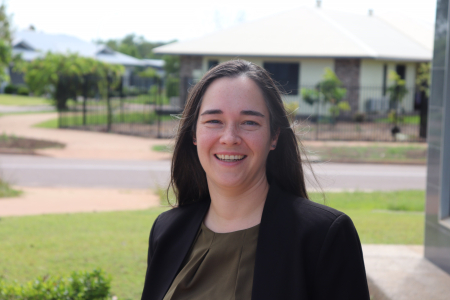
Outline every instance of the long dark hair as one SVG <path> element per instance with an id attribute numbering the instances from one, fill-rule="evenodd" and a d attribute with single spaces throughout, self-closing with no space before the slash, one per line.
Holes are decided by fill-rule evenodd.
<path id="1" fill-rule="evenodd" d="M 266 165 L 266 175 L 269 183 L 275 183 L 281 188 L 291 193 L 304 198 L 309 198 L 306 189 L 298 139 L 290 125 L 281 97 L 281 93 L 276 84 L 265 69 L 247 61 L 241 60 L 233 60 L 218 65 L 207 72 L 203 77 L 189 92 L 187 102 L 181 117 L 176 138 L 172 160 L 170 188 L 173 188 L 177 201 L 176 205 L 180 206 L 197 201 L 202 201 L 209 198 L 209 192 L 205 173 L 200 163 L 196 147 L 193 142 L 196 130 L 196 126 L 203 97 L 207 89 L 214 80 L 225 77 L 232 78 L 240 76 L 245 76 L 253 80 L 261 90 L 270 115 L 270 130 L 273 138 L 279 131 L 277 148 L 269 152 Z"/>

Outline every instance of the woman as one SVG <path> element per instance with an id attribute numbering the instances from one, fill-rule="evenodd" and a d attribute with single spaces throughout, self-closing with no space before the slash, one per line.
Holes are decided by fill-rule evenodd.
<path id="1" fill-rule="evenodd" d="M 191 90 L 181 120 L 173 156 L 171 182 L 177 197 L 177 206 L 157 217 L 150 234 L 147 274 L 142 299 L 148 300 L 211 299 L 369 299 L 363 259 L 359 238 L 351 220 L 343 213 L 308 200 L 297 138 L 289 124 L 279 91 L 267 71 L 249 62 L 236 60 L 221 64 L 210 70 Z"/>

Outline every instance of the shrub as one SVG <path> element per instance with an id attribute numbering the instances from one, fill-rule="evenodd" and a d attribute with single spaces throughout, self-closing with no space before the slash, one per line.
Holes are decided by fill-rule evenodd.
<path id="1" fill-rule="evenodd" d="M 16 94 L 17 92 L 17 86 L 16 86 L 12 84 L 9 84 L 5 87 L 4 92 L 6 94 Z"/>
<path id="2" fill-rule="evenodd" d="M 102 270 L 95 270 L 91 272 L 73 272 L 70 277 L 55 277 L 45 276 L 21 285 L 14 283 L 7 285 L 0 278 L 0 300 L 88 300 L 99 300 L 106 299 L 110 297 L 109 293 L 111 278 L 106 276 Z"/>
<path id="3" fill-rule="evenodd" d="M 174 78 L 168 77 L 166 83 L 166 93 L 168 98 L 172 97 L 176 97 L 179 96 L 179 80 L 178 78 Z"/>
<path id="4" fill-rule="evenodd" d="M 29 91 L 28 87 L 24 86 L 19 86 L 17 89 L 17 94 L 20 95 L 28 96 L 29 95 Z"/>
<path id="5" fill-rule="evenodd" d="M 356 123 L 357 122 L 361 123 L 365 121 L 365 114 L 361 112 L 357 112 L 353 115 L 353 119 Z"/>

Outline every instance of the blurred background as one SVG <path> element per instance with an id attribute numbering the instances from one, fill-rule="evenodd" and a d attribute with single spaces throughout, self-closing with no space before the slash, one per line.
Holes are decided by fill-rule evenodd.
<path id="1" fill-rule="evenodd" d="M 230 59 L 244 59 L 264 67 L 279 84 L 290 120 L 302 143 L 304 159 L 312 162 L 306 173 L 311 199 L 343 211 L 354 221 L 363 245 L 370 290 L 374 299 L 445 299 L 450 291 L 450 194 L 448 183 L 450 108 L 447 89 L 449 52 L 447 44 L 448 22 L 448 0 L 406 1 L 369 0 L 227 1 L 51 1 L 10 0 L 2 2 L 0 9 L 0 299 L 29 299 L 30 295 L 52 294 L 55 299 L 84 294 L 75 299 L 140 299 L 145 274 L 148 233 L 156 216 L 168 208 L 174 194 L 167 190 L 174 134 L 190 88 L 211 68 Z"/>

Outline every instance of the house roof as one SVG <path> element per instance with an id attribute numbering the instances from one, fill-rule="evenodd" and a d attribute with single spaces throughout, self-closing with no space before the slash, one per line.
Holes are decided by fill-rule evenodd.
<path id="1" fill-rule="evenodd" d="M 165 62 L 164 60 L 160 59 L 142 59 L 144 65 L 146 66 L 150 66 L 156 68 L 160 68 L 160 69 L 164 68 Z"/>
<path id="2" fill-rule="evenodd" d="M 178 42 L 156 48 L 153 52 L 163 54 L 196 55 L 277 57 L 366 58 L 394 60 L 430 61 L 432 57 L 433 41 L 433 24 L 414 20 L 403 16 L 394 15 L 363 15 L 305 6 L 255 21 L 241 24 L 197 39 Z"/>
<path id="3" fill-rule="evenodd" d="M 24 60 L 29 61 L 41 56 L 48 52 L 61 53 L 77 53 L 82 56 L 95 58 L 101 61 L 113 64 L 117 64 L 133 66 L 142 66 L 142 61 L 133 57 L 112 50 L 104 45 L 97 45 L 93 43 L 87 42 L 72 36 L 64 35 L 55 35 L 39 32 L 27 30 L 16 32 L 13 42 L 13 53 L 21 53 Z"/>

